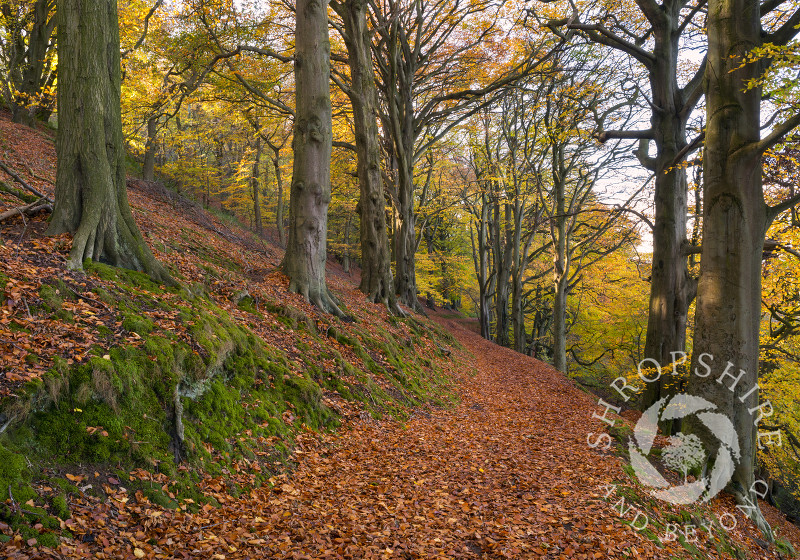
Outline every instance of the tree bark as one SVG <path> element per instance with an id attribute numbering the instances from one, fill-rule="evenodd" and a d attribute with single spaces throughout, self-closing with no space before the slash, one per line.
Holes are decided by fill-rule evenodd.
<path id="1" fill-rule="evenodd" d="M 352 216 L 349 212 L 345 220 L 343 238 L 344 249 L 342 259 L 342 267 L 344 272 L 349 274 L 351 265 L 350 252 L 350 232 Z"/>
<path id="2" fill-rule="evenodd" d="M 736 465 L 728 489 L 741 501 L 756 499 L 749 493 L 755 478 L 759 394 L 757 389 L 759 361 L 759 338 L 761 287 L 761 260 L 765 235 L 770 219 L 762 188 L 761 155 L 759 148 L 761 91 L 758 87 L 747 90 L 746 85 L 759 76 L 759 63 L 751 63 L 740 67 L 743 58 L 761 43 L 759 4 L 741 0 L 709 0 L 707 25 L 709 42 L 706 93 L 706 130 L 704 164 L 702 249 L 698 290 L 692 371 L 705 372 L 697 360 L 702 356 L 712 364 L 713 373 L 705 377 L 696 374 L 690 376 L 688 392 L 714 402 L 720 412 L 732 421 L 738 440 L 741 458 Z M 712 451 L 720 446 L 713 436 L 694 422 L 689 425 Z M 757 508 L 749 512 L 766 534 L 771 534 Z M 732 377 L 721 374 L 730 362 Z"/>
<path id="3" fill-rule="evenodd" d="M 290 281 L 289 290 L 301 294 L 305 300 L 332 314 L 343 316 L 326 285 L 327 213 L 331 198 L 330 167 L 332 144 L 332 115 L 329 86 L 330 74 L 330 45 L 328 31 L 327 1 L 313 0 L 298 0 L 296 7 L 295 60 L 296 112 L 293 142 L 294 155 L 292 185 L 290 193 L 288 243 L 282 266 Z"/>
<path id="4" fill-rule="evenodd" d="M 566 348 L 567 327 L 566 323 L 568 288 L 570 273 L 571 257 L 569 233 L 567 223 L 571 219 L 566 216 L 565 195 L 565 178 L 558 174 L 564 164 L 558 155 L 560 151 L 555 145 L 552 149 L 553 157 L 553 179 L 554 215 L 551 219 L 551 233 L 554 247 L 553 262 L 554 266 L 553 273 L 554 298 L 553 303 L 553 364 L 556 369 L 565 373 L 568 371 Z"/>
<path id="5" fill-rule="evenodd" d="M 147 122 L 147 131 L 148 135 L 146 140 L 142 171 L 143 180 L 148 181 L 155 181 L 155 162 L 156 142 L 158 119 L 156 116 L 150 116 Z"/>
<path id="6" fill-rule="evenodd" d="M 686 219 L 688 207 L 686 170 L 674 161 L 686 144 L 686 127 L 693 103 L 689 102 L 677 84 L 678 68 L 680 2 L 667 2 L 663 11 L 661 26 L 655 27 L 653 52 L 654 58 L 649 74 L 654 106 L 660 109 L 652 112 L 651 119 L 656 155 L 652 165 L 655 181 L 653 245 L 648 322 L 644 352 L 644 357 L 656 360 L 664 367 L 671 363 L 675 352 L 683 352 L 686 347 L 686 334 L 690 286 L 687 258 L 683 251 L 687 238 Z M 666 376 L 658 381 L 646 384 L 642 405 L 644 410 L 665 395 L 665 384 L 671 376 Z M 640 154 L 640 160 L 647 160 L 647 154 Z"/>
<path id="7" fill-rule="evenodd" d="M 394 314 L 403 314 L 397 304 L 391 268 L 391 259 L 386 220 L 384 188 L 380 166 L 380 140 L 377 122 L 377 91 L 371 51 L 371 34 L 367 24 L 367 0 L 348 0 L 332 5 L 343 20 L 345 41 L 351 78 L 347 93 L 353 108 L 358 177 L 360 189 L 358 208 L 360 219 L 360 239 L 362 255 L 360 290 L 367 295 L 369 301 L 385 304 Z"/>
<path id="8" fill-rule="evenodd" d="M 509 311 L 509 306 L 511 299 L 511 257 L 514 251 L 514 241 L 513 218 L 511 211 L 511 205 L 500 201 L 505 199 L 506 195 L 499 180 L 492 179 L 491 184 L 494 191 L 492 198 L 493 207 L 492 230 L 492 245 L 494 256 L 494 271 L 497 282 L 495 286 L 494 299 L 495 326 L 494 341 L 499 345 L 507 348 L 511 346 L 510 330 L 511 326 L 511 315 Z"/>
<path id="9" fill-rule="evenodd" d="M 286 234 L 284 226 L 284 189 L 283 180 L 280 163 L 280 147 L 272 145 L 273 153 L 272 163 L 275 175 L 277 193 L 276 212 L 276 225 L 278 236 L 278 242 L 281 247 L 286 247 Z"/>
<path id="10" fill-rule="evenodd" d="M 84 259 L 91 259 L 146 272 L 155 280 L 174 284 L 166 269 L 155 259 L 144 241 L 131 213 L 127 197 L 123 140 L 120 104 L 120 68 L 117 0 L 62 0 L 58 5 L 59 82 L 58 99 L 60 119 L 56 145 L 58 159 L 54 209 L 48 233 L 52 235 L 67 232 L 74 234 L 68 267 L 80 270 Z"/>
<path id="11" fill-rule="evenodd" d="M 260 135 L 256 138 L 255 159 L 252 170 L 251 183 L 255 226 L 255 230 L 259 235 L 263 234 L 263 223 L 261 210 L 260 191 L 260 177 L 261 155 L 262 148 Z"/>

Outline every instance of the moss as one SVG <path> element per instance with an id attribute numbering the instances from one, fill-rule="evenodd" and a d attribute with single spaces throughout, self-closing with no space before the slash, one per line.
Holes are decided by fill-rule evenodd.
<path id="1" fill-rule="evenodd" d="M 776 538 L 775 543 L 776 547 L 780 553 L 784 556 L 788 557 L 793 558 L 797 555 L 795 550 L 791 543 L 787 540 L 780 538 Z"/>
<path id="2" fill-rule="evenodd" d="M 96 298 L 105 303 L 109 305 L 115 306 L 118 302 L 119 298 L 104 288 L 98 286 L 94 291 Z"/>
<path id="3" fill-rule="evenodd" d="M 38 546 L 54 549 L 59 546 L 59 538 L 52 533 L 43 533 L 36 537 Z"/>
<path id="4" fill-rule="evenodd" d="M 71 514 L 69 509 L 65 495 L 61 494 L 51 497 L 50 503 L 53 513 L 58 517 L 63 520 L 65 520 L 69 518 Z"/>
<path id="5" fill-rule="evenodd" d="M 63 296 L 57 288 L 48 284 L 43 284 L 40 288 L 39 295 L 45 307 L 49 311 L 54 311 L 60 309 L 64 302 Z"/>
<path id="6" fill-rule="evenodd" d="M 4 503 L 9 497 L 9 490 L 16 501 L 22 503 L 36 496 L 29 484 L 26 476 L 24 476 L 25 466 L 25 460 L 22 454 L 15 452 L 0 444 L 0 504 Z"/>
<path id="7" fill-rule="evenodd" d="M 54 313 L 54 317 L 59 320 L 66 323 L 73 324 L 75 323 L 74 314 L 66 309 L 59 309 Z"/>
<path id="8" fill-rule="evenodd" d="M 134 332 L 142 336 L 149 334 L 153 330 L 154 326 L 153 321 L 146 317 L 131 313 L 125 313 L 122 323 L 123 328 L 130 332 Z"/>
<path id="9" fill-rule="evenodd" d="M 152 293 L 157 294 L 163 293 L 167 291 L 175 291 L 175 289 L 166 289 L 160 285 L 155 283 L 148 275 L 141 272 L 111 266 L 87 259 L 83 262 L 83 266 L 86 272 L 107 281 L 114 282 L 118 287 L 122 287 L 126 286 L 140 288 Z"/>

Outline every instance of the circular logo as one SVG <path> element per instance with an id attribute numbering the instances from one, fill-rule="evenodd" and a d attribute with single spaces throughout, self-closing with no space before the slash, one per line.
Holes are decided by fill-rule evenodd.
<path id="1" fill-rule="evenodd" d="M 713 411 L 717 409 L 716 405 L 702 398 L 684 394 L 662 398 L 645 411 L 637 423 L 632 438 L 628 441 L 631 464 L 640 482 L 651 489 L 651 496 L 673 504 L 684 505 L 701 500 L 707 502 L 727 485 L 741 456 L 738 439 L 731 420 L 722 414 Z M 688 482 L 688 472 L 705 464 L 709 455 L 701 440 L 695 435 L 681 432 L 669 438 L 670 445 L 663 450 L 662 459 L 667 466 L 683 474 L 684 482 L 678 485 L 671 485 L 646 458 L 651 452 L 658 429 L 658 422 L 686 418 L 694 415 L 719 442 L 713 469 L 710 474 L 692 482 Z"/>

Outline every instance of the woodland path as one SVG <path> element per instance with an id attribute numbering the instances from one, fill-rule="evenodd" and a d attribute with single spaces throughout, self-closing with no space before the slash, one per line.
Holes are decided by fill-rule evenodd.
<path id="1" fill-rule="evenodd" d="M 92 534 L 62 546 L 61 553 L 70 558 L 338 558 L 567 558 L 689 558 L 685 550 L 673 543 L 667 548 L 658 548 L 644 536 L 623 525 L 612 503 L 601 499 L 601 487 L 622 475 L 622 461 L 611 454 L 591 450 L 586 443 L 587 434 L 600 426 L 590 415 L 598 409 L 596 399 L 581 391 L 550 366 L 487 342 L 455 319 L 437 318 L 471 353 L 455 357 L 466 364 L 461 372 L 460 404 L 452 408 L 418 411 L 405 425 L 394 421 L 355 420 L 349 428 L 322 440 L 310 435 L 301 439 L 297 471 L 280 477 L 274 490 L 260 489 L 194 514 L 144 507 L 116 499 L 73 511 L 78 521 L 74 532 Z M 715 549 L 700 546 L 705 558 L 716 557 Z M 115 520 L 102 528 L 95 520 L 110 518 Z"/>

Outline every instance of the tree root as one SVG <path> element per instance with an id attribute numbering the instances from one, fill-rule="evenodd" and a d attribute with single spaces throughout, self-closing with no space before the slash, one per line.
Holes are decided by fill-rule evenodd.
<path id="1" fill-rule="evenodd" d="M 752 493 L 748 493 L 741 490 L 741 486 L 737 484 L 735 489 L 729 489 L 734 497 L 738 505 L 737 507 L 749 518 L 752 520 L 768 542 L 775 543 L 775 537 L 769 524 L 763 515 L 758 504 L 758 500 Z"/>

